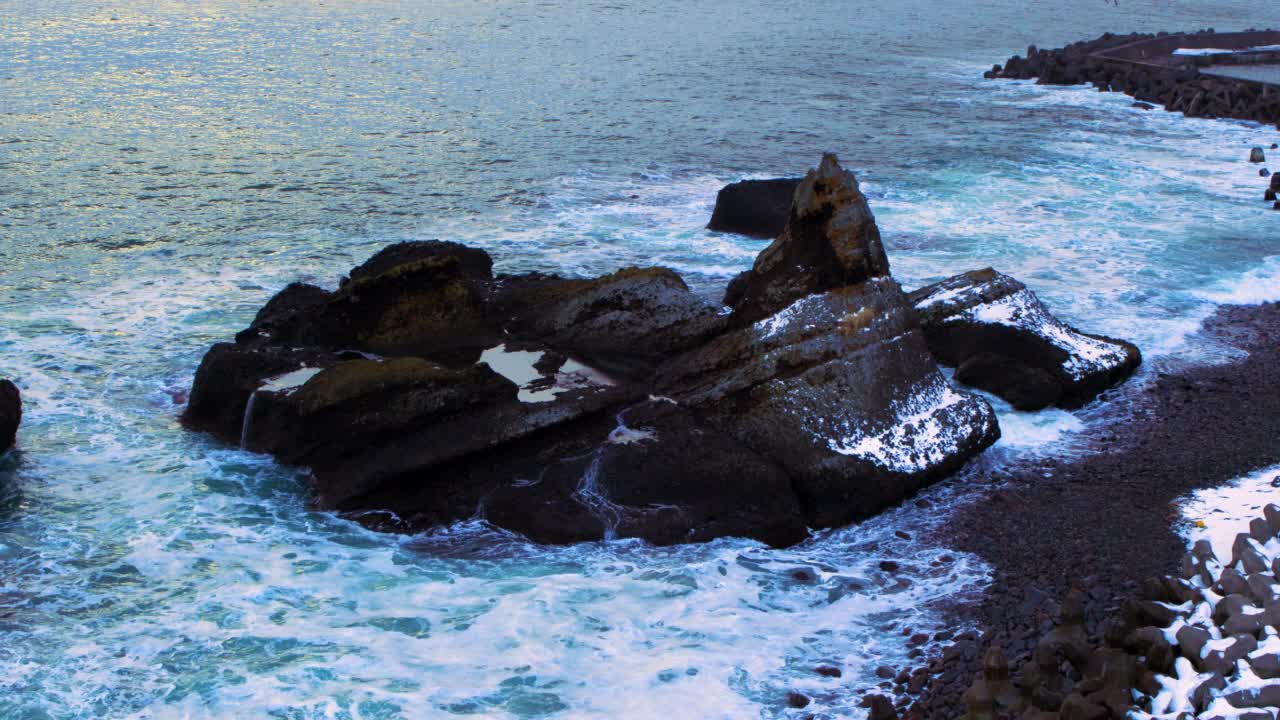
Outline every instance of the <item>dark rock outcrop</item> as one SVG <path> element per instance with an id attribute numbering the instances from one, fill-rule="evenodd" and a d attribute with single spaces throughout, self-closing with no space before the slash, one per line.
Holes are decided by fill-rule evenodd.
<path id="1" fill-rule="evenodd" d="M 13 447 L 16 441 L 16 434 L 22 418 L 22 405 L 20 392 L 12 382 L 6 379 L 0 379 L 0 454 Z"/>
<path id="2" fill-rule="evenodd" d="M 751 270 L 735 280 L 725 298 L 725 304 L 733 309 L 733 320 L 738 323 L 753 322 L 783 309 L 796 300 L 812 294 L 849 286 L 889 275 L 889 265 L 875 220 L 853 174 L 841 167 L 835 155 L 823 155 L 820 166 L 806 175 L 797 186 L 786 224 L 782 232 L 757 258 Z"/>
<path id="3" fill-rule="evenodd" d="M 803 298 L 772 316 L 722 336 L 661 368 L 659 391 L 697 409 L 713 423 L 785 466 L 811 525 L 819 527 L 836 525 L 876 512 L 952 470 L 998 438 L 999 430 L 991 408 L 973 396 L 953 389 L 937 369 L 905 296 L 892 278 L 881 278 Z"/>
<path id="4" fill-rule="evenodd" d="M 1029 47 L 1025 57 L 1015 56 L 984 74 L 987 78 L 1036 79 L 1041 84 L 1064 85 L 1091 84 L 1101 90 L 1123 92 L 1137 99 L 1194 117 L 1243 119 L 1280 127 L 1280 96 L 1263 85 L 1242 80 L 1201 74 L 1197 66 L 1201 60 L 1193 57 L 1163 56 L 1158 60 L 1143 57 L 1144 62 L 1123 62 L 1129 55 L 1122 48 L 1143 41 L 1170 41 L 1158 50 L 1164 54 L 1177 47 L 1212 47 L 1215 33 L 1209 31 L 1180 34 L 1140 34 L 1116 35 L 1108 33 L 1094 40 L 1078 42 L 1058 49 L 1046 50 Z M 1231 62 L 1231 57 L 1221 56 L 1215 62 Z M 1256 44 L 1267 45 L 1272 43 L 1263 41 Z"/>
<path id="5" fill-rule="evenodd" d="M 940 363 L 957 368 L 957 380 L 1001 396 L 1019 410 L 1032 410 L 1054 405 L 1069 408 L 1081 406 L 1106 389 L 1126 379 L 1142 363 L 1138 347 L 1121 340 L 1082 333 L 1056 319 L 1030 290 L 1018 281 L 989 268 L 960 275 L 912 292 L 909 296 L 921 320 L 931 350 Z"/>
<path id="6" fill-rule="evenodd" d="M 727 185 L 718 192 L 712 216 L 707 227 L 712 231 L 727 232 L 761 238 L 774 238 L 783 231 L 799 178 L 779 178 L 780 179 L 745 180 Z"/>
<path id="7" fill-rule="evenodd" d="M 733 316 L 693 294 L 677 274 L 663 268 L 630 268 L 589 280 L 545 275 L 495 276 L 484 252 L 451 243 L 408 243 L 388 247 L 358 268 L 334 292 L 295 283 L 271 300 L 236 341 L 213 346 L 198 369 L 185 420 L 189 425 L 310 469 L 318 503 L 381 529 L 415 531 L 476 516 L 544 543 L 634 537 L 665 544 L 737 535 L 785 546 L 807 538 L 809 528 L 831 526 L 879 511 L 958 467 L 999 437 L 993 410 L 976 396 L 953 389 L 939 372 L 905 294 L 890 277 L 873 219 L 853 177 L 830 156 L 800 184 L 786 230 L 760 261 Z"/>

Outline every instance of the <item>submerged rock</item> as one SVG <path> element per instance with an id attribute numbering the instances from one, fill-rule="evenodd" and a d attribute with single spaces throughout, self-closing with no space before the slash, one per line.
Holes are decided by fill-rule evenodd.
<path id="1" fill-rule="evenodd" d="M 311 470 L 317 502 L 380 529 L 412 532 L 476 516 L 544 543 L 634 537 L 666 545 L 736 535 L 787 546 L 808 537 L 809 528 L 832 526 L 879 511 L 955 469 L 999 437 L 994 413 L 980 398 L 952 388 L 939 371 L 907 298 L 890 276 L 875 224 L 854 178 L 830 156 L 800 184 L 785 233 L 761 257 L 732 316 L 691 292 L 679 276 L 666 268 L 630 268 L 589 280 L 541 274 L 495 276 L 487 253 L 450 242 L 403 243 L 386 248 L 358 268 L 333 291 L 295 283 L 280 292 L 233 342 L 214 345 L 199 366 L 185 417 L 187 424 Z"/>
<path id="2" fill-rule="evenodd" d="M 799 178 L 780 178 L 781 179 L 745 180 L 727 185 L 718 192 L 712 216 L 707 227 L 714 231 L 735 233 L 760 238 L 774 238 L 783 231 Z"/>
<path id="3" fill-rule="evenodd" d="M 1128 342 L 1080 332 L 1057 319 L 1023 283 L 989 268 L 959 275 L 910 293 L 910 298 L 920 317 L 930 349 L 941 363 L 957 368 L 957 380 L 1002 396 L 1019 410 L 1032 410 L 1054 405 L 1069 408 L 1079 407 L 1106 389 L 1128 378 L 1141 362 L 1139 349 Z"/>
<path id="4" fill-rule="evenodd" d="M 17 386 L 7 379 L 0 379 L 0 453 L 4 452 L 13 447 L 16 441 L 16 433 L 22 419 L 22 409 L 21 396 Z"/>

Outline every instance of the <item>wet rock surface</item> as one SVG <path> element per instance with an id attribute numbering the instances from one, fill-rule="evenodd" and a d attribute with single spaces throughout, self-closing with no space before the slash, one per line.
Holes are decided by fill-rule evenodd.
<path id="1" fill-rule="evenodd" d="M 1096 39 L 1079 42 L 1058 49 L 1042 50 L 1033 46 L 1028 48 L 1025 56 L 1014 55 L 1002 66 L 997 65 L 984 75 L 989 78 L 1036 79 L 1041 84 L 1062 85 L 1091 84 L 1101 90 L 1124 92 L 1139 101 L 1155 105 L 1193 117 L 1244 119 L 1280 127 L 1280 97 L 1258 84 L 1201 74 L 1189 58 L 1182 64 L 1133 63 L 1117 62 L 1094 54 L 1140 41 L 1169 36 L 1169 33 L 1116 35 L 1108 33 Z M 1181 34 L 1194 42 L 1191 47 L 1212 46 L 1213 30 Z"/>
<path id="2" fill-rule="evenodd" d="M 0 453 L 4 452 L 13 447 L 16 441 L 16 434 L 22 418 L 22 404 L 20 392 L 14 383 L 6 379 L 0 379 Z"/>
<path id="3" fill-rule="evenodd" d="M 725 305 L 733 308 L 733 319 L 739 323 L 754 322 L 777 312 L 808 295 L 858 284 L 874 278 L 890 276 L 889 264 L 875 220 L 853 174 L 841 167 L 835 155 L 826 154 L 817 169 L 807 174 L 797 186 L 784 229 L 770 245 L 760 253 L 751 269 L 732 282 L 725 298 Z"/>
<path id="4" fill-rule="evenodd" d="M 629 268 L 594 279 L 495 274 L 487 253 L 453 243 L 419 242 L 391 245 L 351 272 L 334 291 L 296 283 L 282 290 L 232 342 L 213 346 L 200 365 L 184 418 L 187 425 L 310 469 L 318 503 L 380 529 L 412 532 L 476 516 L 546 543 L 634 537 L 665 544 L 736 535 L 787 546 L 808 537 L 808 528 L 832 526 L 877 512 L 961 466 L 999 437 L 994 412 L 980 398 L 952 387 L 938 370 L 907 298 L 891 277 L 872 215 L 852 176 L 827 155 L 800 183 L 786 229 L 755 265 L 731 314 L 693 294 L 678 275 L 666 268 Z"/>
<path id="5" fill-rule="evenodd" d="M 727 185 L 718 192 L 712 216 L 707 227 L 714 231 L 734 233 L 754 237 L 772 239 L 781 233 L 785 226 L 796 188 L 802 178 L 777 178 L 779 179 L 745 180 Z"/>
<path id="6" fill-rule="evenodd" d="M 1034 410 L 1053 405 L 1069 408 L 1078 407 L 1130 376 L 1142 361 L 1137 347 L 1125 341 L 1083 333 L 1058 320 L 1024 284 L 989 268 L 959 275 L 912 292 L 909 297 L 919 315 L 931 350 L 940 363 L 957 368 L 956 379 L 1001 396 L 1019 410 Z"/>
<path id="7" fill-rule="evenodd" d="M 1188 368 L 1160 375 L 1146 388 L 1134 389 L 1124 416 L 1092 438 L 1092 453 L 1076 462 L 1038 461 L 1007 476 L 987 478 L 997 484 L 985 500 L 961 508 L 933 540 L 978 555 L 993 566 L 993 584 L 978 605 L 956 610 L 956 619 L 978 624 L 981 633 L 962 638 L 922 668 L 928 679 L 905 718 L 958 718 L 965 714 L 964 694 L 981 671 L 980 655 L 995 645 L 1025 677 L 1029 660 L 1039 659 L 1046 688 L 1041 695 L 1057 692 L 1054 677 L 1060 678 L 1063 659 L 1038 649 L 1059 616 L 1064 598 L 1073 588 L 1081 592 L 1084 637 L 1096 647 L 1107 637 L 1108 620 L 1131 617 L 1148 626 L 1174 617 L 1147 595 L 1168 594 L 1161 602 L 1177 605 L 1191 599 L 1179 583 L 1139 583 L 1142 578 L 1184 574 L 1185 545 L 1170 527 L 1175 512 L 1170 503 L 1194 489 L 1217 485 L 1280 461 L 1280 449 L 1274 441 L 1280 431 L 1280 397 L 1272 390 L 1280 380 L 1280 358 L 1275 341 L 1280 335 L 1280 304 L 1224 308 L 1206 322 L 1206 334 L 1247 351 L 1248 357 L 1228 365 Z M 1197 642 L 1193 634 L 1183 633 L 1183 641 L 1158 629 L 1140 633 L 1153 667 L 1176 670 L 1176 648 Z M 1234 600 L 1221 606 L 1223 623 L 1235 614 L 1243 624 L 1248 613 L 1229 613 Z M 1227 646 L 1205 656 L 1218 663 L 1228 662 Z M 1206 428 L 1232 428 L 1230 444 Z M 1226 587 L 1247 588 L 1228 573 L 1219 579 Z M 1160 691 L 1148 681 L 1142 692 Z M 1242 566 L 1235 571 L 1244 579 L 1249 575 Z M 1067 717 L 1028 714 L 1023 717 Z"/>

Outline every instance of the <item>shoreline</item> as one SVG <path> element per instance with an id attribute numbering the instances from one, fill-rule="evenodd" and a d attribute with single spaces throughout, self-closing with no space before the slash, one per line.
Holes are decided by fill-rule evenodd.
<path id="1" fill-rule="evenodd" d="M 1141 579 L 1175 572 L 1188 547 L 1176 532 L 1177 500 L 1198 489 L 1217 486 L 1280 461 L 1280 362 L 1280 350 L 1273 342 L 1280 334 L 1280 303 L 1222 307 L 1202 325 L 1201 335 L 1248 352 L 1248 356 L 1223 365 L 1189 366 L 1157 374 L 1115 417 L 1082 440 L 1089 453 L 1075 460 L 1038 459 L 1010 469 L 991 492 L 960 507 L 924 540 L 980 557 L 992 567 L 992 583 L 978 603 L 948 607 L 943 613 L 958 625 L 977 625 L 982 637 L 962 636 L 926 665 L 904 669 L 894 690 L 906 718 L 957 718 L 964 714 L 963 695 L 979 672 L 986 648 L 999 643 L 1013 668 L 1020 666 L 1053 623 L 1064 595 L 1074 587 L 1086 596 L 1086 630 L 1096 640 L 1100 622 L 1116 613 L 1122 601 L 1136 594 Z"/>

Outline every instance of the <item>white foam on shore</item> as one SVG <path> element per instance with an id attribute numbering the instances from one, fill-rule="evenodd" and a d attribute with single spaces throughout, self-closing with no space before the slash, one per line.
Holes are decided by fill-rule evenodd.
<path id="1" fill-rule="evenodd" d="M 1249 531 L 1249 521 L 1262 516 L 1263 508 L 1270 503 L 1280 503 L 1280 464 L 1234 480 L 1222 486 L 1196 491 L 1180 503 L 1184 523 L 1179 525 L 1179 531 L 1190 545 L 1201 539 L 1208 539 L 1219 558 L 1229 558 L 1236 534 Z"/>

